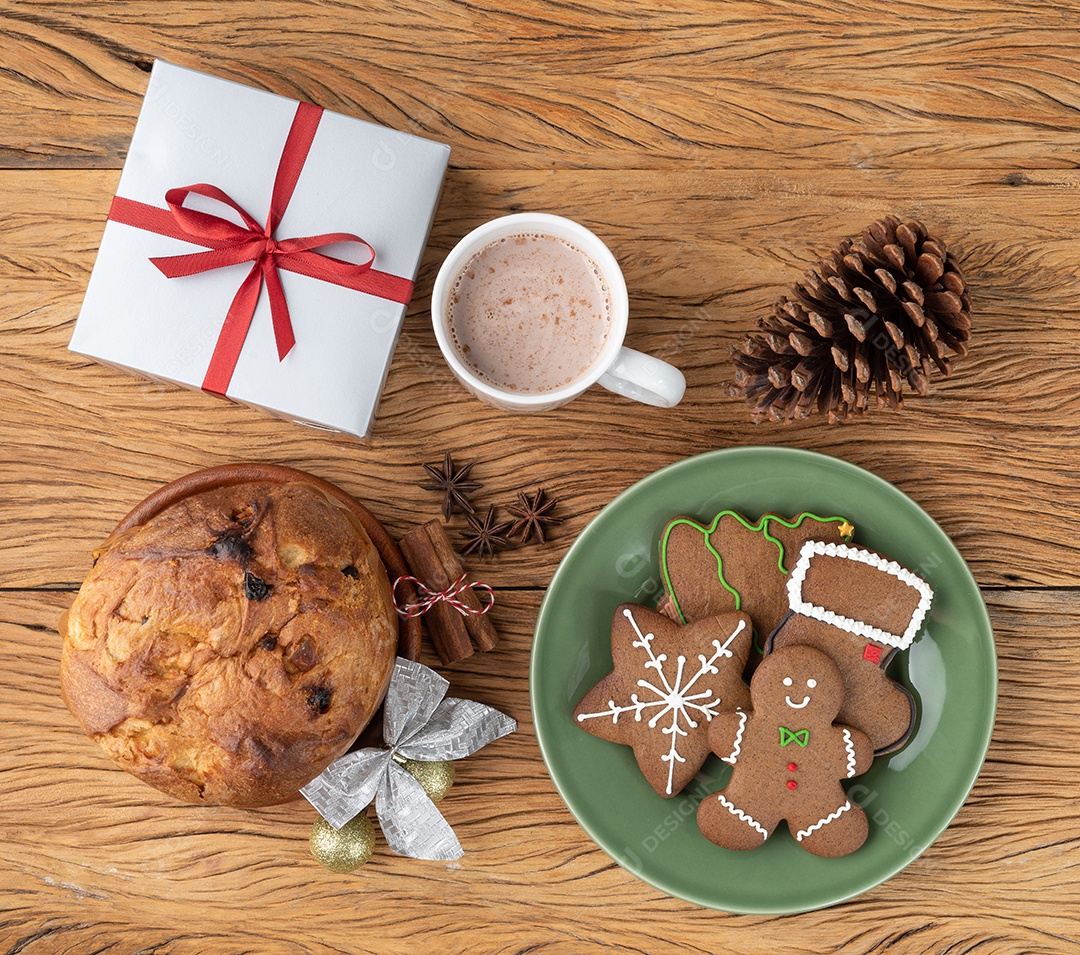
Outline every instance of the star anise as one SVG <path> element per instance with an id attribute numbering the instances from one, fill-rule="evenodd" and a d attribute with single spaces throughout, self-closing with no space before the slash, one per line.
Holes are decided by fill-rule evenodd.
<path id="1" fill-rule="evenodd" d="M 467 480 L 473 464 L 458 467 L 453 462 L 451 452 L 447 451 L 441 468 L 428 464 L 422 465 L 433 480 L 420 485 L 422 489 L 440 491 L 444 496 L 442 511 L 444 520 L 449 521 L 455 510 L 472 515 L 474 508 L 468 497 L 470 493 L 483 487 L 482 483 Z"/>
<path id="2" fill-rule="evenodd" d="M 483 521 L 472 514 L 465 515 L 470 529 L 464 535 L 464 545 L 461 550 L 462 556 L 475 552 L 480 559 L 486 555 L 493 556 L 494 552 L 509 546 L 511 541 L 507 535 L 513 522 L 495 522 L 495 505 L 489 506 Z"/>
<path id="3" fill-rule="evenodd" d="M 546 538 L 546 526 L 561 523 L 563 519 L 554 517 L 551 513 L 557 503 L 555 499 L 547 500 L 544 489 L 537 489 L 531 496 L 523 492 L 518 492 L 518 505 L 508 505 L 507 509 L 516 519 L 510 529 L 510 534 L 519 536 L 519 540 L 523 544 L 535 538 L 538 543 L 544 543 Z"/>

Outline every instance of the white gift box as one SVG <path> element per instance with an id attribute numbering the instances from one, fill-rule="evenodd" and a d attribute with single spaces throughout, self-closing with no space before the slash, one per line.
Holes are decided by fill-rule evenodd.
<path id="1" fill-rule="evenodd" d="M 299 422 L 363 438 L 368 435 L 430 228 L 449 156 L 449 147 L 159 61 L 154 68 L 70 347 L 73 351 L 145 376 L 210 390 Z M 215 354 L 234 297 L 249 275 L 266 238 L 250 231 L 240 246 L 257 251 L 241 262 L 168 279 L 150 259 L 219 250 L 223 244 L 134 224 L 124 210 L 149 208 L 150 217 L 174 222 L 165 199 L 167 190 L 207 183 L 224 193 L 264 231 L 283 156 L 290 131 L 302 113 L 317 124 L 272 239 L 284 246 L 258 261 L 275 263 L 296 344 L 280 360 L 268 286 L 264 283 L 235 363 L 224 369 Z M 291 265 L 287 239 L 340 233 L 358 236 L 374 250 L 372 269 L 362 280 L 314 277 Z M 317 260 L 352 276 L 347 262 L 366 262 L 366 251 L 357 243 L 339 242 L 291 256 L 294 261 L 322 254 L 333 258 Z M 182 206 L 241 224 L 240 214 L 202 195 L 190 195 Z M 401 301 L 365 289 L 371 277 L 387 274 Z M 212 360 L 225 387 L 207 386 Z"/>

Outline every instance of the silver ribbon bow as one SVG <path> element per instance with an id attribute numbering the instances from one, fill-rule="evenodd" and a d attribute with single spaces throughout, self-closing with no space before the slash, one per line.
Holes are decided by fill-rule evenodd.
<path id="1" fill-rule="evenodd" d="M 489 743 L 516 730 L 516 721 L 494 709 L 474 701 L 445 697 L 450 683 L 429 668 L 398 656 L 384 703 L 383 722 L 384 749 L 365 748 L 338 758 L 299 792 L 338 830 L 375 800 L 376 815 L 391 850 L 410 857 L 434 860 L 454 860 L 464 853 L 453 831 L 418 781 L 396 761 L 401 758 L 424 761 L 456 760 L 472 754 Z"/>

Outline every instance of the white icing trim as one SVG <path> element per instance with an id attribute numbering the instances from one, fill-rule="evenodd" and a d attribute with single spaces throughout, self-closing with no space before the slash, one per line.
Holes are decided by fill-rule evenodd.
<path id="1" fill-rule="evenodd" d="M 734 765 L 741 750 L 741 743 L 747 720 L 747 713 L 740 708 L 736 708 L 736 712 L 739 714 L 740 722 L 736 735 L 734 743 L 734 748 L 731 754 L 726 757 L 722 757 L 722 761 Z"/>
<path id="2" fill-rule="evenodd" d="M 649 729 L 656 729 L 660 720 L 670 714 L 670 725 L 660 726 L 660 732 L 671 737 L 668 752 L 660 755 L 660 762 L 668 764 L 666 794 L 673 795 L 674 764 L 687 762 L 678 749 L 680 737 L 688 737 L 690 729 L 696 729 L 701 719 L 710 722 L 718 713 L 723 701 L 716 695 L 713 688 L 691 694 L 690 691 L 702 676 L 719 674 L 716 661 L 722 658 L 734 658 L 729 646 L 746 627 L 743 619 L 722 645 L 718 639 L 711 640 L 714 651 L 710 657 L 698 653 L 698 670 L 683 684 L 684 673 L 689 673 L 686 657 L 679 655 L 675 658 L 676 670 L 673 683 L 669 681 L 664 665 L 668 660 L 667 653 L 656 654 L 653 649 L 654 633 L 643 633 L 630 608 L 625 608 L 622 613 L 630 623 L 638 639 L 632 642 L 632 647 L 643 649 L 649 658 L 643 668 L 656 670 L 658 686 L 642 678 L 637 681 L 638 688 L 649 691 L 655 698 L 642 701 L 637 693 L 631 693 L 629 704 L 616 704 L 613 698 L 608 701 L 608 709 L 599 712 L 578 714 L 576 719 L 579 724 L 591 719 L 610 717 L 612 725 L 616 725 L 621 715 L 631 712 L 635 721 L 640 722 L 646 716 Z"/>
<path id="3" fill-rule="evenodd" d="M 737 808 L 721 794 L 717 795 L 718 800 L 730 813 L 749 825 L 753 829 L 761 833 L 763 840 L 768 838 L 768 831 L 758 822 L 742 810 Z"/>
<path id="4" fill-rule="evenodd" d="M 921 627 L 933 599 L 933 592 L 928 583 L 897 563 L 865 549 L 821 541 L 808 541 L 803 545 L 796 565 L 792 571 L 787 585 L 790 609 L 797 613 L 823 622 L 855 635 L 903 650 L 909 647 Z M 889 574 L 917 591 L 921 596 L 904 634 L 894 634 L 860 621 L 853 620 L 802 599 L 802 587 L 811 562 L 815 556 L 837 557 L 856 561 Z"/>
<path id="5" fill-rule="evenodd" d="M 801 842 L 803 838 L 808 836 L 817 830 L 834 821 L 851 808 L 851 801 L 846 801 L 843 805 L 830 815 L 820 820 L 806 829 L 799 831 L 796 835 L 796 839 Z"/>
<path id="6" fill-rule="evenodd" d="M 849 729 L 843 728 L 843 734 L 845 747 L 847 754 L 847 778 L 851 778 L 855 775 L 856 765 L 856 753 Z"/>

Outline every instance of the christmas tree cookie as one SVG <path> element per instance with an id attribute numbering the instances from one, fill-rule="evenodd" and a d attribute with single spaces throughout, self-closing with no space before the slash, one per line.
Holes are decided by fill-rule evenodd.
<path id="1" fill-rule="evenodd" d="M 724 612 L 741 611 L 750 615 L 761 651 L 764 642 L 788 611 L 786 587 L 788 575 L 803 545 L 810 540 L 849 542 L 856 528 L 843 516 L 818 516 L 804 511 L 791 519 L 768 513 L 755 522 L 734 511 L 724 510 L 715 515 L 711 522 L 705 525 L 685 516 L 674 519 L 666 527 L 660 541 L 660 565 L 666 594 L 658 609 L 680 622 L 689 622 Z"/>

